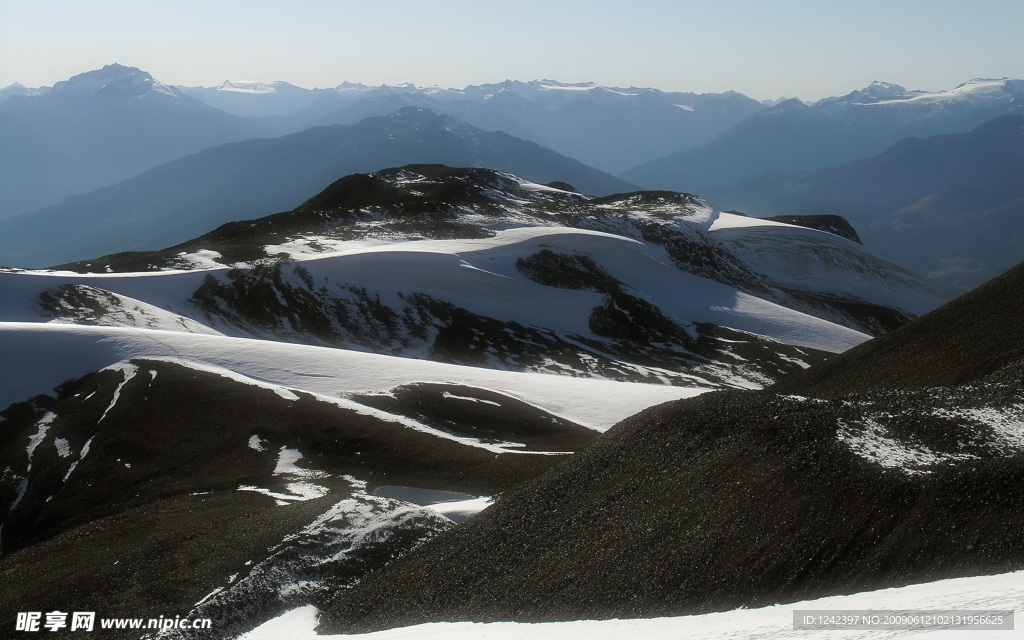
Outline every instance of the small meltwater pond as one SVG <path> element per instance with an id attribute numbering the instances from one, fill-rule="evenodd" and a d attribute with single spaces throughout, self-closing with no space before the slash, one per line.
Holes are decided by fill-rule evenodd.
<path id="1" fill-rule="evenodd" d="M 372 494 L 376 496 L 396 499 L 432 509 L 456 523 L 461 523 L 489 506 L 493 503 L 493 499 L 487 496 L 479 497 L 455 492 L 399 486 L 383 486 L 376 489 Z"/>

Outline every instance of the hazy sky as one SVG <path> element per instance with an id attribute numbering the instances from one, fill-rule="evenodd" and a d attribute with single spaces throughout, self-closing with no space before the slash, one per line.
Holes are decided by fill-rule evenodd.
<path id="1" fill-rule="evenodd" d="M 0 88 L 17 81 L 28 86 L 47 85 L 112 62 L 140 67 L 167 84 L 212 86 L 228 79 L 285 80 L 304 87 L 332 87 L 344 81 L 454 87 L 513 79 L 549 79 L 700 92 L 738 91 L 759 99 L 796 95 L 806 100 L 847 93 L 879 79 L 918 89 L 947 89 L 974 77 L 1024 77 L 1024 0 L 725 0 L 541 1 L 493 2 L 486 0 L 383 1 L 313 0 L 0 0 Z"/>

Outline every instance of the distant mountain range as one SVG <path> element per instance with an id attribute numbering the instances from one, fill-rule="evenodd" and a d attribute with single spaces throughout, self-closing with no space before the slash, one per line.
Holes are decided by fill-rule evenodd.
<path id="1" fill-rule="evenodd" d="M 242 118 L 214 108 L 154 79 L 150 74 L 131 67 L 109 65 L 56 84 L 47 91 L 6 88 L 6 99 L 0 102 L 0 219 L 59 202 L 62 198 L 124 180 L 154 166 L 214 145 L 267 135 L 266 130 Z"/>
<path id="2" fill-rule="evenodd" d="M 370 171 L 412 162 L 488 167 L 509 171 L 541 183 L 563 180 L 586 193 L 601 195 L 633 190 L 637 187 L 570 158 L 500 132 L 486 132 L 451 118 L 417 108 L 404 108 L 387 116 L 368 118 L 353 126 L 320 127 L 278 138 L 253 140 L 216 147 L 167 163 L 117 185 L 70 198 L 60 204 L 0 222 L 0 265 L 42 267 L 125 250 L 154 250 L 182 242 L 229 221 L 245 219 L 291 209 L 342 175 Z"/>
<path id="3" fill-rule="evenodd" d="M 570 85 L 553 81 L 515 82 L 467 87 L 463 90 L 415 87 L 411 85 L 370 87 L 348 82 L 331 89 L 306 90 L 283 82 L 226 82 L 214 88 L 168 86 L 141 69 L 114 64 L 81 74 L 48 88 L 28 88 L 15 84 L 0 91 L 0 219 L 57 203 L 64 197 L 111 185 L 165 162 L 219 144 L 253 138 L 280 136 L 319 126 L 356 123 L 368 117 L 383 116 L 409 106 L 451 116 L 487 131 L 504 131 L 613 173 L 684 147 L 700 144 L 761 108 L 761 104 L 734 91 L 723 94 L 666 93 L 653 89 L 614 89 L 590 84 Z"/>
<path id="4" fill-rule="evenodd" d="M 283 134 L 319 125 L 353 124 L 367 117 L 386 115 L 408 105 L 451 116 L 487 131 L 501 131 L 529 140 L 606 171 L 614 173 L 671 152 L 710 141 L 712 137 L 764 107 L 756 101 L 736 92 L 705 94 L 660 91 L 656 89 L 605 87 L 591 83 L 567 84 L 548 79 L 524 82 L 507 80 L 501 83 L 472 85 L 460 90 L 406 85 L 372 87 L 348 82 L 331 89 L 304 90 L 285 83 L 227 82 L 215 88 L 179 88 L 184 92 L 232 114 L 274 116 L 261 123 Z"/>
<path id="5" fill-rule="evenodd" d="M 755 114 L 719 135 L 709 144 L 688 149 L 648 162 L 622 173 L 622 177 L 645 187 L 701 192 L 710 187 L 731 185 L 742 179 L 768 171 L 811 171 L 875 155 L 903 138 L 966 132 L 986 121 L 1002 115 L 1024 114 L 1024 80 L 972 80 L 951 90 L 932 93 L 906 90 L 899 86 L 878 82 L 842 97 L 825 99 L 809 105 L 793 98 Z"/>
<path id="6" fill-rule="evenodd" d="M 117 251 L 158 248 L 193 237 L 221 223 L 289 209 L 339 175 L 417 162 L 483 166 L 510 171 L 539 182 L 562 181 L 595 195 L 646 187 L 700 193 L 720 206 L 761 216 L 836 212 L 853 221 L 869 246 L 897 261 L 961 287 L 973 286 L 1013 263 L 1019 255 L 1012 230 L 995 240 L 991 234 L 1010 229 L 1015 216 L 1014 169 L 958 184 L 959 191 L 940 194 L 906 186 L 918 196 L 888 224 L 872 199 L 877 197 L 850 181 L 843 204 L 834 197 L 818 198 L 795 175 L 870 157 L 906 137 L 964 133 L 995 116 L 1021 114 L 1022 84 L 1017 80 L 973 80 L 951 90 L 928 93 L 879 82 L 847 95 L 806 104 L 792 98 L 769 107 L 736 93 L 697 94 L 555 82 L 551 80 L 476 85 L 457 90 L 408 85 L 372 87 L 350 83 L 312 91 L 282 82 L 234 81 L 212 88 L 167 86 L 138 68 L 110 65 L 47 88 L 8 87 L 0 93 L 0 218 L 26 215 L 2 226 L 0 264 L 38 267 Z M 405 129 L 398 139 L 347 139 L 369 118 L 389 116 L 409 107 L 449 117 L 451 135 L 438 133 L 429 123 L 421 134 Z M 976 238 L 955 248 L 941 238 L 955 236 L 966 213 L 985 222 L 966 235 Z M 947 243 L 940 248 L 904 241 L 908 228 L 956 229 L 914 236 Z M 453 137 L 476 127 L 476 141 L 459 151 Z M 522 145 L 524 139 L 568 156 L 559 160 Z M 571 157 L 620 174 L 620 180 L 569 161 Z M 216 148 L 220 143 L 284 135 L 278 139 L 249 140 L 248 146 Z M 499 142 L 499 131 L 522 140 Z M 328 126 L 356 126 L 348 135 Z M 889 154 L 888 162 L 906 160 Z"/>

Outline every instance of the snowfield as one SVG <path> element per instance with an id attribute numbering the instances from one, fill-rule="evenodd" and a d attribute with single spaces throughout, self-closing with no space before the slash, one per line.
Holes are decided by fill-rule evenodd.
<path id="1" fill-rule="evenodd" d="M 19 367 L 5 367 L 0 374 L 0 405 L 4 406 L 48 392 L 62 382 L 135 358 L 163 360 L 189 367 L 216 372 L 235 379 L 280 389 L 282 395 L 289 390 L 303 391 L 343 401 L 347 394 L 385 391 L 401 385 L 417 382 L 451 383 L 501 391 L 576 423 L 602 431 L 628 416 L 654 404 L 697 395 L 701 390 L 663 385 L 652 385 L 532 373 L 521 373 L 469 367 L 360 352 L 258 340 L 130 328 L 95 327 L 44 323 L 0 323 L 0 351 Z"/>
<path id="2" fill-rule="evenodd" d="M 590 620 L 556 623 L 530 624 L 505 622 L 493 623 L 433 623 L 366 634 L 348 635 L 316 635 L 317 608 L 309 606 L 292 610 L 242 636 L 238 640 L 338 640 L 345 638 L 368 640 L 443 639 L 532 640 L 538 638 L 554 640 L 617 640 L 630 637 L 641 637 L 651 640 L 779 640 L 795 638 L 811 640 L 886 640 L 896 638 L 933 638 L 937 640 L 1008 640 L 1024 638 L 1024 625 L 1015 619 L 1015 630 L 961 630 L 935 629 L 920 631 L 875 630 L 841 631 L 793 630 L 794 610 L 973 610 L 1015 610 L 1024 600 L 1024 571 L 998 575 L 955 579 L 843 596 L 837 596 L 755 609 L 745 609 L 701 615 L 650 619 L 594 621 Z"/>
<path id="3" fill-rule="evenodd" d="M 775 281 L 783 285 L 803 290 L 824 291 L 904 309 L 915 315 L 922 315 L 935 308 L 937 297 L 952 294 L 934 283 L 914 287 L 907 284 L 920 279 L 909 271 L 889 262 L 856 242 L 822 231 L 774 221 L 720 213 L 709 227 L 710 234 L 741 259 L 749 268 L 758 273 L 770 273 Z"/>
<path id="4" fill-rule="evenodd" d="M 865 334 L 785 307 L 677 269 L 660 246 L 609 233 L 561 227 L 530 227 L 498 231 L 493 238 L 389 242 L 330 242 L 318 237 L 266 248 L 269 254 L 286 254 L 301 264 L 317 282 L 324 280 L 386 292 L 421 292 L 490 318 L 521 323 L 526 326 L 545 326 L 576 334 L 588 334 L 588 313 L 601 299 L 600 294 L 587 290 L 568 290 L 541 285 L 524 276 L 516 267 L 517 261 L 547 249 L 600 257 L 600 265 L 616 278 L 637 288 L 644 297 L 682 323 L 710 323 L 758 335 L 787 344 L 840 353 L 868 338 Z M 73 284 L 110 292 L 122 298 L 120 306 L 139 309 L 124 325 L 214 333 L 219 329 L 199 324 L 201 315 L 190 300 L 208 276 L 223 278 L 230 268 L 211 261 L 210 252 L 185 256 L 198 270 L 119 274 L 87 274 L 29 271 L 0 272 L 0 307 L 5 321 L 41 320 L 37 309 L 40 293 Z M 309 242 L 334 249 L 326 253 L 311 253 Z M 834 242 L 842 239 L 817 231 Z M 785 225 L 788 231 L 802 229 Z"/>

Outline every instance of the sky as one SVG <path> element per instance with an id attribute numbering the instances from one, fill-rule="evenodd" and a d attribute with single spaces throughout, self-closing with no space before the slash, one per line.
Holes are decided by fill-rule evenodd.
<path id="1" fill-rule="evenodd" d="M 798 0 L 520 0 L 500 3 L 489 0 L 359 0 L 89 0 L 0 0 L 0 88 L 16 82 L 35 88 L 114 62 L 141 68 L 168 85 L 214 86 L 226 80 L 284 80 L 306 88 L 335 86 L 345 81 L 374 85 L 408 83 L 454 87 L 506 80 L 550 79 L 703 93 L 735 90 L 760 100 L 796 96 L 808 101 L 846 93 L 879 80 L 923 90 L 948 89 L 974 77 L 1024 78 L 1024 55 L 1020 47 L 1024 0 L 860 0 L 853 2 Z"/>

